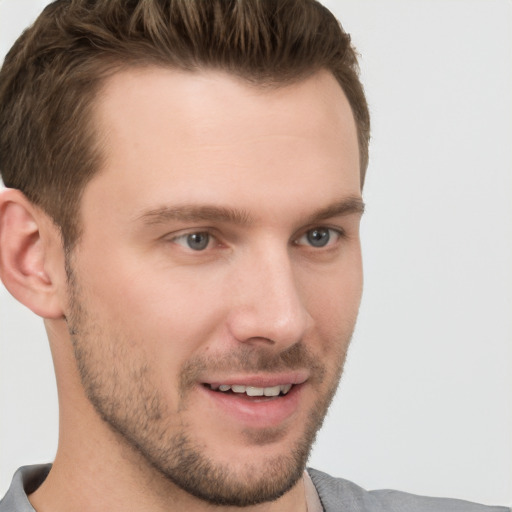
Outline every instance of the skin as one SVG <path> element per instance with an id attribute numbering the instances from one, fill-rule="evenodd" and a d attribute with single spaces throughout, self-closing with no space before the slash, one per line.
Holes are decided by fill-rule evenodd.
<path id="1" fill-rule="evenodd" d="M 46 319 L 58 384 L 61 415 L 59 447 L 52 472 L 30 499 L 37 512 L 68 510 L 239 510 L 234 504 L 260 511 L 306 511 L 301 475 L 312 442 L 335 391 L 357 315 L 362 286 L 359 228 L 361 205 L 357 137 L 351 109 L 340 87 L 330 74 L 324 71 L 296 84 L 266 89 L 252 86 L 220 72 L 183 73 L 168 69 L 149 68 L 124 71 L 108 79 L 94 111 L 105 149 L 104 167 L 85 188 L 80 207 L 82 236 L 67 263 L 55 226 L 15 190 L 2 194 L 4 234 L 24 222 L 39 238 L 25 264 L 38 278 L 39 292 L 25 293 L 3 264 L 2 277 L 23 302 Z M 263 387 L 294 383 L 287 397 L 257 399 L 210 390 L 222 383 Z M 315 232 L 329 239 L 325 246 L 315 246 Z M 209 242 L 199 250 L 189 247 L 192 241 Z"/>

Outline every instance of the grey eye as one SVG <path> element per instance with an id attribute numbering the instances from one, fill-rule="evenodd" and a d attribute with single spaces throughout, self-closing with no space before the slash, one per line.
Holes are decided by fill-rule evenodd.
<path id="1" fill-rule="evenodd" d="M 325 228 L 317 228 L 310 230 L 306 233 L 306 237 L 307 241 L 311 246 L 316 247 L 322 247 L 326 246 L 329 242 L 331 237 L 330 232 L 332 230 Z"/>
<path id="2" fill-rule="evenodd" d="M 188 247 L 196 251 L 200 251 L 206 249 L 209 244 L 210 240 L 210 235 L 205 232 L 200 232 L 196 233 L 191 233 L 186 236 L 186 242 Z"/>

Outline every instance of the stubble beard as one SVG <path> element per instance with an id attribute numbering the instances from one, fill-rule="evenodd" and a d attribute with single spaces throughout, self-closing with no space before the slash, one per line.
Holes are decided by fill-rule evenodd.
<path id="1" fill-rule="evenodd" d="M 195 358 L 186 363 L 180 373 L 180 403 L 185 405 L 177 413 L 169 412 L 164 399 L 151 381 L 151 372 L 148 365 L 127 354 L 125 339 L 114 338 L 92 320 L 80 296 L 79 288 L 72 270 L 68 268 L 70 314 L 67 319 L 76 361 L 84 391 L 100 417 L 113 431 L 121 442 L 139 454 L 147 465 L 173 484 L 193 496 L 214 505 L 245 507 L 276 500 L 292 488 L 301 478 L 317 434 L 337 389 L 342 372 L 349 339 L 338 341 L 340 348 L 337 367 L 326 383 L 327 371 L 300 342 L 281 354 L 270 359 L 265 353 L 245 350 L 218 360 Z M 303 432 L 286 453 L 270 457 L 257 464 L 246 463 L 243 471 L 235 471 L 227 464 L 212 460 L 204 451 L 197 439 L 191 437 L 189 428 L 178 415 L 186 409 L 186 398 L 194 383 L 196 375 L 208 368 L 213 369 L 226 368 L 250 371 L 274 371 L 308 368 L 312 373 L 311 383 L 317 386 L 318 398 L 303 428 Z M 255 432 L 246 432 L 246 436 L 255 445 L 268 443 L 272 439 L 277 440 L 283 433 L 276 428 Z"/>

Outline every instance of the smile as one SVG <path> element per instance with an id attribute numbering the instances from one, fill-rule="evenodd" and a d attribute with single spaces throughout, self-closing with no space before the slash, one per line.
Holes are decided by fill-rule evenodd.
<path id="1" fill-rule="evenodd" d="M 224 384 L 217 385 L 211 384 L 207 385 L 211 390 L 226 393 L 245 394 L 251 397 L 256 397 L 260 396 L 271 397 L 283 396 L 287 394 L 292 387 L 291 383 L 287 384 L 265 387 L 258 387 L 246 385 L 240 385 L 236 384 L 232 385 Z"/>
<path id="2" fill-rule="evenodd" d="M 199 381 L 198 389 L 202 391 L 200 395 L 208 402 L 207 409 L 215 411 L 214 418 L 223 417 L 233 428 L 252 429 L 260 429 L 280 427 L 288 423 L 292 417 L 298 417 L 308 406 L 310 372 L 307 368 L 277 373 L 263 373 L 209 376 Z"/>

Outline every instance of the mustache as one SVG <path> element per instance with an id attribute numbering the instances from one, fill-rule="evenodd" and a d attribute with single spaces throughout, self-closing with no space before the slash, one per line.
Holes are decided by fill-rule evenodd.
<path id="1" fill-rule="evenodd" d="M 243 345 L 225 354 L 213 355 L 201 355 L 191 359 L 183 367 L 180 373 L 180 390 L 182 394 L 195 385 L 201 377 L 207 374 L 216 372 L 225 373 L 275 373 L 294 370 L 308 369 L 311 375 L 311 379 L 320 384 L 324 379 L 326 372 L 324 365 L 320 364 L 317 357 L 301 341 L 276 354 L 273 349 Z"/>

